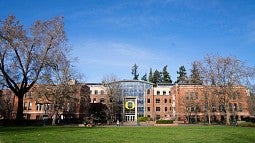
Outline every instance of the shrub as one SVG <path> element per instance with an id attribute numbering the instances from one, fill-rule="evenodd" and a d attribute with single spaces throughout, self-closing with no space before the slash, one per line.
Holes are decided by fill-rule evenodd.
<path id="1" fill-rule="evenodd" d="M 156 124 L 173 124 L 173 120 L 158 120 L 157 119 Z"/>
<path id="2" fill-rule="evenodd" d="M 140 122 L 144 122 L 152 120 L 150 118 L 150 117 L 139 117 L 138 120 Z"/>
<path id="3" fill-rule="evenodd" d="M 241 122 L 243 123 L 239 123 L 238 126 L 243 127 L 255 127 L 255 124 L 251 122 Z"/>

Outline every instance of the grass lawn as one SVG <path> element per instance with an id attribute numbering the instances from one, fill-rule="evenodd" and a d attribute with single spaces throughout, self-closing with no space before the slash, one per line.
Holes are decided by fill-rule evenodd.
<path id="1" fill-rule="evenodd" d="M 255 143 L 255 128 L 234 127 L 222 126 L 179 126 L 175 127 L 95 127 L 91 128 L 79 127 L 0 127 L 0 143 L 16 142 L 19 143 L 37 143 L 41 142 L 46 143 L 53 143 L 55 142 L 60 143 L 64 142 L 71 143 L 77 142 L 86 143 L 128 143 L 156 143 L 181 142 L 186 143 L 193 142 L 197 143 L 200 142 L 204 143 L 205 142 L 221 143 L 219 142 L 230 143 L 236 142 L 245 143 Z"/>

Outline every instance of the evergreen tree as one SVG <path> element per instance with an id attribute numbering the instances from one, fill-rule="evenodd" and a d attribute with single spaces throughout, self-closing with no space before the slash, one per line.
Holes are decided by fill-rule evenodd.
<path id="1" fill-rule="evenodd" d="M 193 62 L 192 65 L 191 73 L 190 78 L 190 83 L 197 84 L 202 84 L 202 80 L 199 73 L 198 64 L 197 62 Z"/>
<path id="2" fill-rule="evenodd" d="M 132 68 L 133 81 L 134 80 L 138 80 L 139 75 L 137 71 L 138 66 L 135 64 Z"/>
<path id="3" fill-rule="evenodd" d="M 162 81 L 164 83 L 172 83 L 171 77 L 170 76 L 167 70 L 167 65 L 163 67 L 162 76 L 163 76 Z"/>
<path id="4" fill-rule="evenodd" d="M 150 68 L 149 77 L 149 82 L 153 83 L 151 82 L 153 82 L 153 77 L 152 68 Z"/>
<path id="5" fill-rule="evenodd" d="M 177 75 L 178 74 L 176 83 L 187 83 L 187 75 L 186 70 L 184 66 L 181 66 L 179 69 L 179 71 L 177 71 Z"/>
<path id="6" fill-rule="evenodd" d="M 159 71 L 157 70 L 156 69 L 153 75 L 153 83 L 155 83 L 156 84 L 161 82 L 161 76 Z"/>
<path id="7" fill-rule="evenodd" d="M 146 81 L 147 81 L 147 74 L 145 73 L 141 79 L 141 80 Z"/>

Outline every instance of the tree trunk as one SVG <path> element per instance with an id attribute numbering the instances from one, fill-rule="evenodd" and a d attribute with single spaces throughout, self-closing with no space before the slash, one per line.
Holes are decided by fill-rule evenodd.
<path id="1" fill-rule="evenodd" d="M 226 125 L 230 125 L 230 115 L 229 111 L 226 111 Z"/>
<path id="2" fill-rule="evenodd" d="M 18 104 L 16 116 L 16 124 L 18 125 L 22 125 L 24 121 L 23 114 L 23 98 L 24 94 L 15 95 L 18 97 Z"/>
<path id="3" fill-rule="evenodd" d="M 209 110 L 208 115 L 208 124 L 211 125 L 211 114 Z"/>
<path id="4" fill-rule="evenodd" d="M 52 126 L 54 126 L 56 121 L 56 116 L 57 118 L 55 110 L 52 117 Z"/>

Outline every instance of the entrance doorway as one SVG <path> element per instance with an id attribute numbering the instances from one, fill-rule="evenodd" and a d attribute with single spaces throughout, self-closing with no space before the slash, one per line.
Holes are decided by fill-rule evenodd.
<path id="1" fill-rule="evenodd" d="M 136 121 L 137 119 L 137 108 L 136 104 L 137 106 L 136 98 L 126 98 L 124 104 L 125 108 L 124 106 L 125 121 L 130 122 Z"/>

